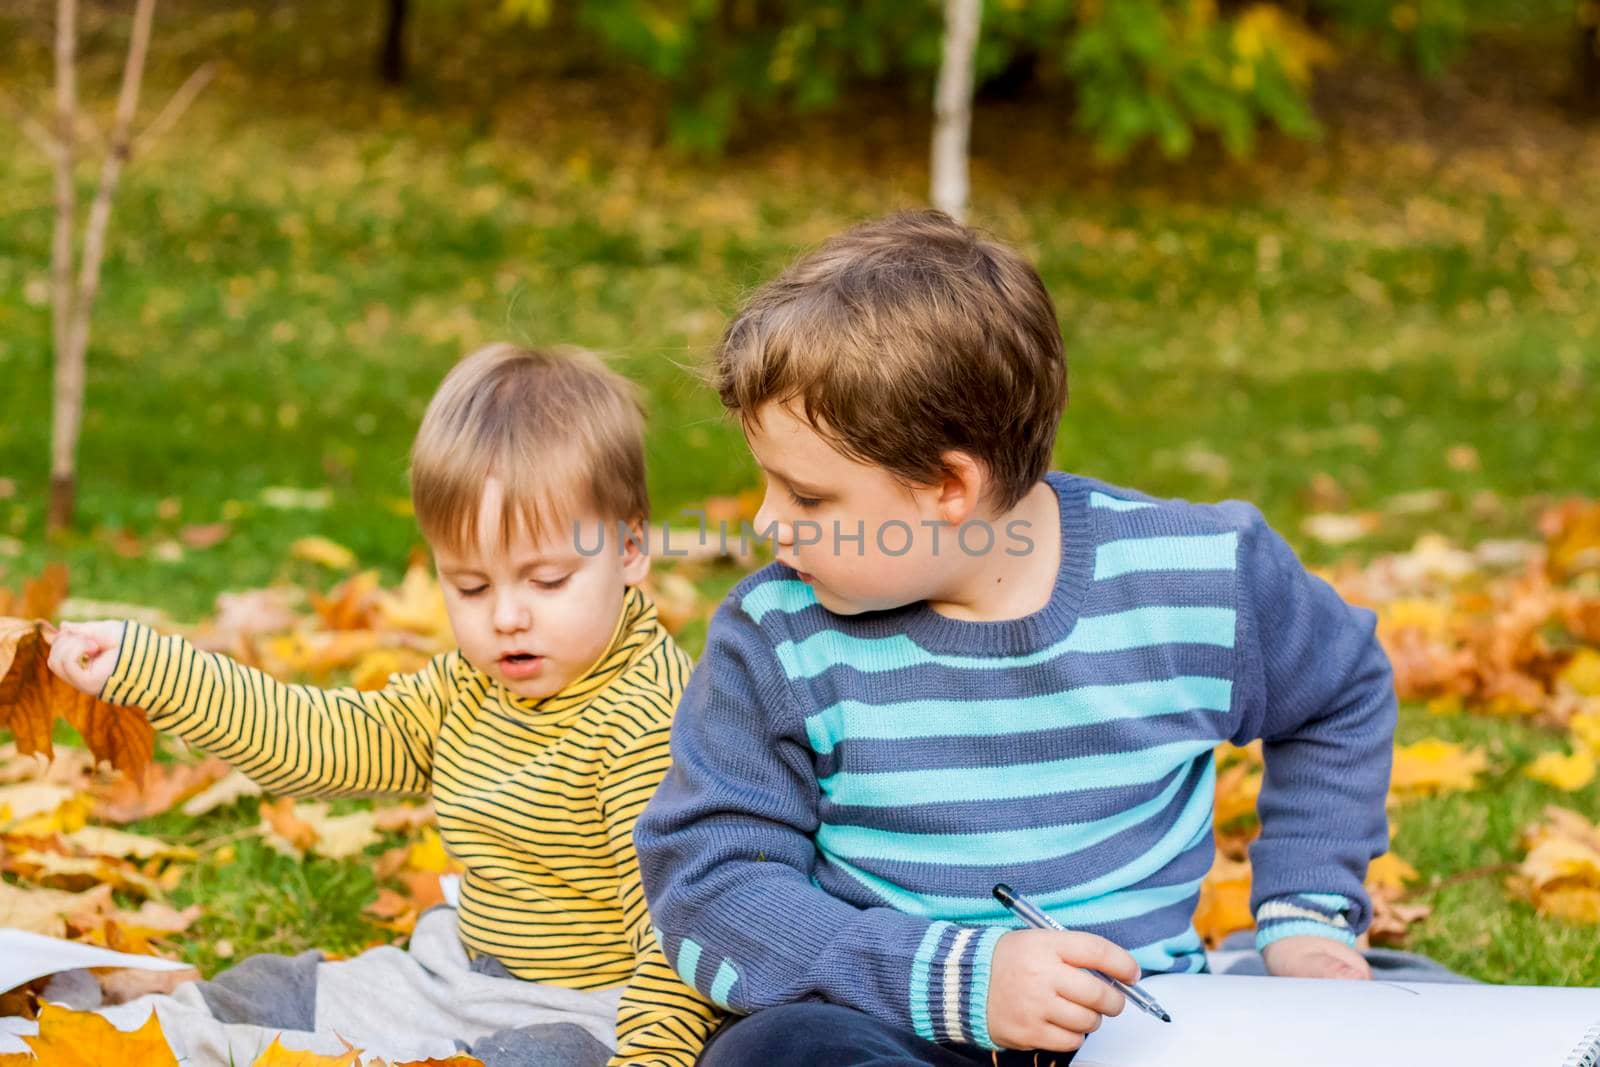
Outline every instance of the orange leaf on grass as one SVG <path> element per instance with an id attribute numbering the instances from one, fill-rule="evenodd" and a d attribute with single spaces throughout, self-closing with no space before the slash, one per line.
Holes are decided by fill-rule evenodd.
<path id="1" fill-rule="evenodd" d="M 179 803 L 201 792 L 228 774 L 229 767 L 227 763 L 213 756 L 194 764 L 150 764 L 140 776 L 120 775 L 114 781 L 96 790 L 97 802 L 94 812 L 95 817 L 108 822 L 122 824 L 164 813 Z"/>
<path id="2" fill-rule="evenodd" d="M 1251 885 L 1251 869 L 1248 861 L 1237 861 L 1218 854 L 1211 870 L 1203 881 L 1193 921 L 1196 930 L 1210 948 L 1216 948 L 1229 933 L 1254 928 L 1255 922 L 1249 904 Z"/>
<path id="3" fill-rule="evenodd" d="M 51 733 L 56 716 L 65 720 L 76 729 L 93 755 L 131 776 L 140 776 L 152 757 L 154 742 L 153 729 L 139 710 L 110 704 L 79 691 L 54 675 L 47 666 L 48 646 L 54 634 L 46 634 L 46 624 L 5 617 L 0 620 L 0 728 L 10 729 L 20 752 L 53 755 Z"/>
<path id="4" fill-rule="evenodd" d="M 1430 794 L 1474 789 L 1478 786 L 1477 775 L 1487 768 L 1488 758 L 1481 749 L 1466 750 L 1454 743 L 1435 738 L 1428 738 L 1409 745 L 1396 746 L 1391 781 L 1391 793 L 1395 795 Z"/>

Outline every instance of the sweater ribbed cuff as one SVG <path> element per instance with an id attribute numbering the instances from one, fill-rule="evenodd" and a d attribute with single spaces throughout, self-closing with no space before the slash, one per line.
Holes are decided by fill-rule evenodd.
<path id="1" fill-rule="evenodd" d="M 1357 938 L 1347 918 L 1354 905 L 1349 899 L 1337 894 L 1297 893 L 1262 901 L 1256 912 L 1256 945 L 1258 952 L 1275 941 L 1292 936 L 1315 936 L 1327 938 L 1353 947 Z"/>
<path id="2" fill-rule="evenodd" d="M 916 1032 L 929 1041 L 970 1044 L 989 1050 L 996 1049 L 987 1028 L 987 1010 L 991 964 L 995 946 L 1006 929 L 960 926 L 940 920 L 931 924 L 913 960 L 909 993 L 910 1015 Z"/>
<path id="3" fill-rule="evenodd" d="M 144 624 L 128 620 L 113 670 L 102 690 L 101 699 L 111 703 L 141 708 L 152 716 L 168 710 L 162 700 L 162 694 L 172 690 L 173 674 L 181 659 L 182 638 L 164 637 Z"/>

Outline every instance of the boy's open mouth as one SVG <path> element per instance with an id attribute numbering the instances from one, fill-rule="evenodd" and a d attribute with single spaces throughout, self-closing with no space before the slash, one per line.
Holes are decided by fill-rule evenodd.
<path id="1" fill-rule="evenodd" d="M 536 654 L 518 652 L 502 655 L 498 662 L 501 671 L 506 677 L 516 679 L 531 677 L 539 671 L 545 658 Z"/>

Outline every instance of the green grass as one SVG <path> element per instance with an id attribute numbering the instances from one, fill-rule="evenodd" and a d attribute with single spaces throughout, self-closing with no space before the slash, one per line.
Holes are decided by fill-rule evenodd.
<path id="1" fill-rule="evenodd" d="M 684 162 L 655 146 L 655 97 L 625 77 L 578 77 L 586 58 L 531 49 L 525 32 L 448 3 L 419 11 L 417 79 L 404 92 L 382 93 L 366 77 L 373 5 L 345 2 L 266 9 L 175 3 L 158 29 L 147 100 L 161 101 L 200 60 L 219 59 L 219 76 L 181 125 L 128 170 L 116 207 L 91 348 L 78 532 L 56 545 L 43 538 L 50 385 L 47 291 L 51 206 L 48 167 L 15 136 L 0 165 L 0 488 L 0 585 L 16 583 L 54 558 L 69 564 L 75 596 L 156 606 L 185 621 L 205 616 L 219 590 L 326 579 L 286 560 L 294 538 L 323 533 L 397 578 L 417 535 L 404 512 L 406 448 L 431 389 L 455 358 L 483 341 L 574 342 L 605 351 L 644 386 L 650 410 L 651 490 L 659 518 L 756 480 L 739 435 L 695 376 L 731 307 L 799 250 L 853 221 L 923 202 L 926 117 L 910 110 L 774 125 L 765 140 L 716 165 Z M 1428 528 L 1470 538 L 1527 534 L 1531 499 L 1600 490 L 1600 191 L 1596 140 L 1542 112 L 1503 112 L 1491 149 L 1441 131 L 1431 141 L 1362 113 L 1330 116 L 1328 141 L 1314 146 L 1270 144 L 1249 164 L 1201 156 L 1179 167 L 1139 162 L 1118 174 L 1095 170 L 1053 106 L 979 108 L 975 138 L 975 221 L 1020 245 L 1037 263 L 1057 302 L 1070 351 L 1073 397 L 1057 446 L 1062 466 L 1160 494 L 1253 500 L 1313 562 L 1336 554 L 1300 534 L 1316 475 L 1332 476 L 1348 510 L 1379 510 L 1398 493 L 1442 488 L 1446 506 L 1422 516 L 1390 515 L 1362 552 L 1402 546 Z M 248 951 L 359 947 L 371 935 L 356 915 L 373 887 L 361 864 L 294 863 L 240 842 L 232 863 L 201 862 L 177 894 L 209 909 L 190 951 L 208 968 L 215 937 Z M 1600 982 L 1594 931 L 1538 919 L 1488 877 L 1443 885 L 1412 945 L 1467 973 L 1498 980 Z M 1514 858 L 1514 835 L 1553 794 L 1511 772 L 1479 792 L 1410 803 L 1397 813 L 1396 848 L 1435 881 Z M 42 99 L 48 82 L 47 22 L 0 17 L 0 84 L 16 97 Z M 1514 760 L 1555 740 L 1524 725 L 1406 713 L 1403 734 L 1479 732 Z M 121 28 L 94 23 L 85 94 L 108 101 Z M 150 551 L 189 523 L 232 522 L 227 540 L 166 562 Z M 276 486 L 332 490 L 326 510 L 275 510 L 261 495 Z M 225 835 L 253 818 L 249 802 L 233 815 L 153 827 L 182 836 Z M 142 550 L 130 558 L 114 548 L 128 535 Z M 1593 789 L 1566 802 L 1600 808 Z"/>

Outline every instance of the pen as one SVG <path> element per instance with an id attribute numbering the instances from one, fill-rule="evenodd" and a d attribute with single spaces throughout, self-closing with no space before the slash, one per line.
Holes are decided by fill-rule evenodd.
<path id="1" fill-rule="evenodd" d="M 1051 918 L 1030 901 L 1002 882 L 993 887 L 993 895 L 1008 909 L 1033 928 L 1066 931 L 1062 925 Z M 1093 968 L 1082 968 L 1123 993 L 1130 1002 L 1148 1014 L 1165 1022 L 1172 1022 L 1171 1016 L 1153 997 L 1136 985 L 1129 985 L 1112 976 Z"/>

